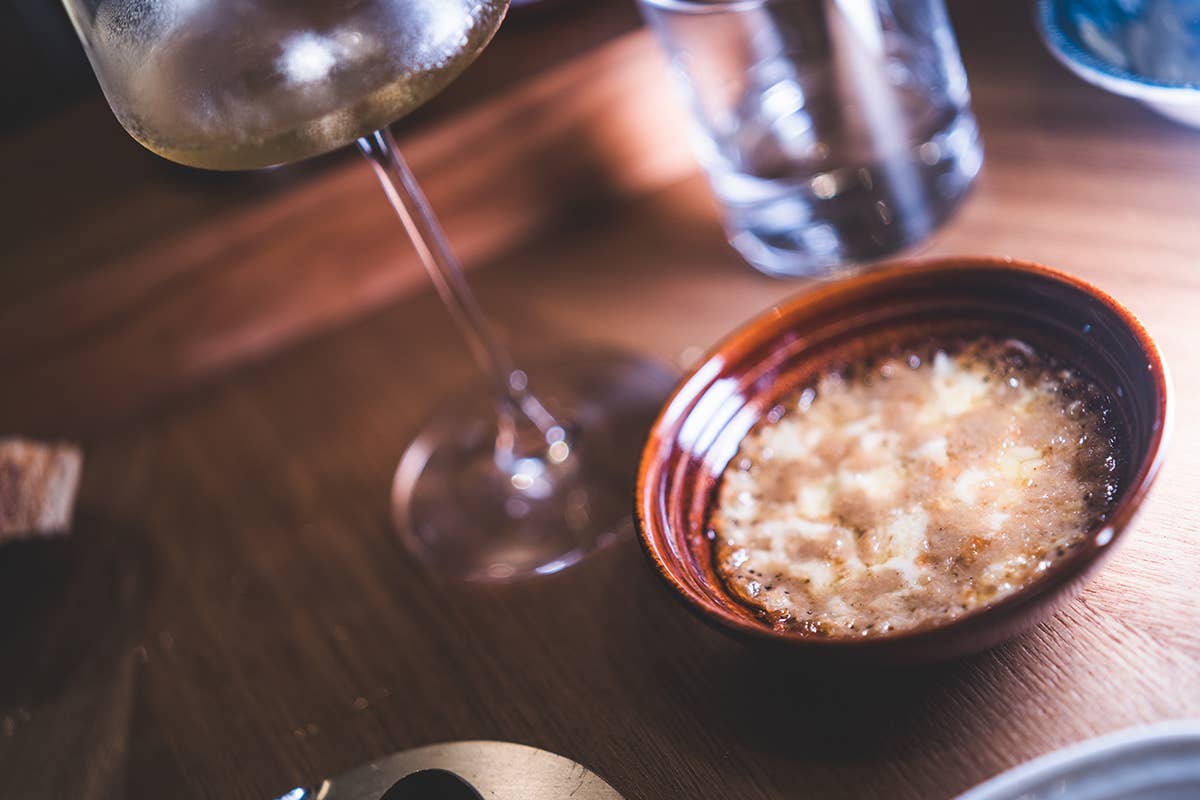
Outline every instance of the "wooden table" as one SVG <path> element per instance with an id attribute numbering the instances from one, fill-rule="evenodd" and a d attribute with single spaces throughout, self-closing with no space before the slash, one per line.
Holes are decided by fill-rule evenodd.
<path id="1" fill-rule="evenodd" d="M 126 141 L 98 106 L 88 106 L 0 144 L 9 196 L 0 282 L 0 430 L 83 437 L 88 453 L 76 530 L 68 540 L 10 545 L 0 551 L 0 796 L 15 798 L 198 797 L 260 799 L 402 748 L 453 738 L 499 738 L 541 746 L 585 762 L 630 798 L 945 798 L 1034 755 L 1129 724 L 1200 714 L 1200 506 L 1200 353 L 1194 326 L 1200 302 L 1200 136 L 1080 83 L 1048 59 L 1030 29 L 1023 3 L 961 4 L 953 8 L 988 150 L 984 176 L 963 210 L 922 252 L 1011 254 L 1060 266 L 1093 280 L 1132 306 L 1158 339 L 1175 374 L 1178 427 L 1167 466 L 1128 543 L 1070 607 L 1027 637 L 963 662 L 925 670 L 822 677 L 755 662 L 736 644 L 690 618 L 656 584 L 633 541 L 623 541 L 559 576 L 504 588 L 470 589 L 434 582 L 394 539 L 386 502 L 395 460 L 429 409 L 473 373 L 466 355 L 363 167 L 352 160 L 249 176 L 201 176 L 167 168 Z M 404 144 L 474 271 L 482 300 L 521 351 L 592 340 L 683 363 L 739 321 L 801 287 L 757 276 L 725 246 L 707 190 L 684 149 L 659 57 L 645 33 L 631 34 L 503 92 L 408 131 Z"/>

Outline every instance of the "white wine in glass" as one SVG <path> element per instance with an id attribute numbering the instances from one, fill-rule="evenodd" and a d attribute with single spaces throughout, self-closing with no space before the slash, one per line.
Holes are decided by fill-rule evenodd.
<path id="1" fill-rule="evenodd" d="M 374 2 L 329 2 L 325 0 L 101 0 L 97 2 L 67 2 L 114 113 L 128 132 L 148 149 L 177 162 L 209 169 L 247 169 L 289 162 L 338 148 L 403 116 L 440 91 L 474 60 L 498 27 L 508 4 L 503 0 L 378 0 Z"/>
<path id="2" fill-rule="evenodd" d="M 558 571 L 614 537 L 628 524 L 634 471 L 640 439 L 673 379 L 652 362 L 609 351 L 575 351 L 541 371 L 518 369 L 485 320 L 443 232 L 386 127 L 437 94 L 476 58 L 499 28 L 509 0 L 63 0 L 116 117 L 135 140 L 170 160 L 204 169 L 239 170 L 288 163 L 355 143 L 370 163 L 485 376 L 486 386 L 444 403 L 403 455 L 393 483 L 393 515 L 406 544 L 436 572 L 469 580 L 498 581 Z"/>

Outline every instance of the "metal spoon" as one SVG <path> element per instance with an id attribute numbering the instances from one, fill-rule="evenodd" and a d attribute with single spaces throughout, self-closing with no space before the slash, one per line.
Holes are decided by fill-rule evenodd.
<path id="1" fill-rule="evenodd" d="M 621 800 L 621 796 L 601 778 L 574 761 L 540 749 L 507 742 L 483 741 L 459 741 L 425 746 L 384 757 L 308 788 L 299 787 L 284 794 L 276 800 L 463 800 L 562 800 Z M 416 777 L 426 772 L 441 773 L 454 779 L 437 785 L 410 786 L 408 780 L 435 780 Z"/>

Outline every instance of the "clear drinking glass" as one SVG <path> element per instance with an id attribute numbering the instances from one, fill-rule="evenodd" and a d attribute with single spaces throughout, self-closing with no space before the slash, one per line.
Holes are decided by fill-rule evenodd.
<path id="1" fill-rule="evenodd" d="M 402 457 L 393 485 L 393 516 L 408 545 L 436 571 L 472 580 L 504 580 L 558 571 L 610 539 L 629 523 L 633 473 L 642 435 L 673 382 L 671 375 L 652 363 L 611 351 L 573 352 L 561 362 L 527 372 L 517 367 L 486 321 L 443 232 L 386 127 L 439 92 L 482 52 L 503 19 L 509 0 L 63 0 L 114 113 L 127 131 L 147 148 L 180 163 L 210 169 L 248 169 L 290 162 L 354 143 L 367 158 L 486 378 L 483 384 L 443 404 Z"/>
<path id="2" fill-rule="evenodd" d="M 640 0 L 643 14 L 661 40 L 693 114 L 693 147 L 721 204 L 729 241 L 751 264 L 768 273 L 786 276 L 816 275 L 838 264 L 869 261 L 898 251 L 928 236 L 960 203 L 981 167 L 982 152 L 966 79 L 943 0 Z"/>

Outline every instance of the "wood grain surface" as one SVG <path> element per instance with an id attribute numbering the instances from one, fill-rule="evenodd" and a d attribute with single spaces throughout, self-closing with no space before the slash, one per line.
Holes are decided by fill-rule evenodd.
<path id="1" fill-rule="evenodd" d="M 1200 715 L 1200 505 L 1200 343 L 1200 135 L 1076 81 L 1042 52 L 1021 4 L 993 2 L 953 6 L 987 148 L 985 172 L 960 214 L 920 252 L 1009 254 L 1066 268 L 1107 288 L 1143 318 L 1172 367 L 1178 396 L 1176 437 L 1159 483 L 1125 546 L 1067 610 L 1019 641 L 962 662 L 917 671 L 823 674 L 762 660 L 691 618 L 660 589 L 633 541 L 622 541 L 557 577 L 487 590 L 440 583 L 422 571 L 391 534 L 386 503 L 394 463 L 425 415 L 473 371 L 437 299 L 414 280 L 412 263 L 361 166 L 349 160 L 260 190 L 186 190 L 122 150 L 113 132 L 95 132 L 96 151 L 33 168 L 9 141 L 0 158 L 31 182 L 29 207 L 8 213 L 0 285 L 0 433 L 82 434 L 87 452 L 77 526 L 71 538 L 0 549 L 0 795 L 4 798 L 265 798 L 404 748 L 450 739 L 504 739 L 546 748 L 588 765 L 628 798 L 947 798 L 1004 769 L 1060 746 L 1135 723 Z M 757 276 L 725 246 L 705 183 L 679 154 L 648 146 L 679 126 L 677 107 L 626 97 L 615 73 L 637 75 L 637 94 L 660 97 L 663 65 L 641 32 L 414 134 L 414 161 L 472 263 L 482 301 L 521 353 L 564 349 L 576 341 L 603 342 L 683 364 L 743 319 L 802 287 Z M 454 155 L 483 147 L 486 130 L 514 118 L 574 132 L 487 160 L 482 180 Z M 174 363 L 193 341 L 210 342 L 202 369 Z M 70 171 L 92 160 L 95 185 L 68 191 Z M 384 278 L 369 261 L 402 260 L 404 277 Z M 592 196 L 572 176 L 613 187 Z M 138 215 L 157 211 L 165 222 L 156 229 Z M 63 218 L 47 215 L 52 197 L 63 201 Z"/>
<path id="2" fill-rule="evenodd" d="M 210 173 L 175 166 L 144 151 L 123 132 L 102 99 L 94 100 L 0 143 L 0 184 L 22 188 L 21 199 L 5 208 L 6 269 L 0 270 L 0 375 L 27 388 L 19 394 L 0 391 L 0 421 L 27 432 L 86 433 L 132 416 L 160 398 L 372 310 L 425 283 L 424 272 L 370 171 L 349 149 L 287 169 L 242 173 Z M 677 179 L 693 167 L 676 126 L 652 122 L 673 100 L 664 81 L 646 82 L 647 58 L 658 68 L 653 44 L 639 37 L 523 82 L 490 101 L 488 91 L 587 45 L 601 32 L 622 29 L 629 11 L 603 2 L 613 11 L 584 27 L 597 14 L 519 18 L 448 93 L 403 126 L 401 144 L 417 176 L 430 176 L 427 190 L 464 262 L 476 264 L 600 206 Z M 525 52 L 544 39 L 548 45 L 532 58 Z"/>

